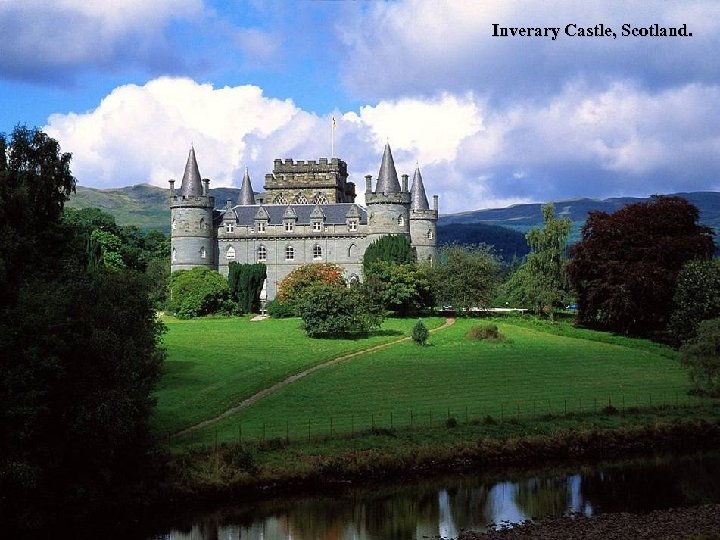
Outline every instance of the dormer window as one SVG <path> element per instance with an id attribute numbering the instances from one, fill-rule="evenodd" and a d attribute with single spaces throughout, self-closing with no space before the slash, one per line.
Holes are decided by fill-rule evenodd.
<path id="1" fill-rule="evenodd" d="M 234 224 L 230 222 L 227 222 L 225 225 L 225 229 L 226 233 L 233 233 L 234 231 Z"/>
<path id="2" fill-rule="evenodd" d="M 357 231 L 357 220 L 349 220 L 348 223 L 348 230 L 351 231 Z"/>
<path id="3" fill-rule="evenodd" d="M 322 230 L 322 223 L 319 221 L 314 221 L 312 224 L 312 228 L 313 232 L 321 232 Z"/>
<path id="4" fill-rule="evenodd" d="M 266 232 L 266 222 L 264 221 L 260 221 L 256 222 L 256 230 L 258 233 L 262 233 Z"/>
<path id="5" fill-rule="evenodd" d="M 294 223 L 291 221 L 285 221 L 284 226 L 286 232 L 292 232 L 294 229 Z"/>

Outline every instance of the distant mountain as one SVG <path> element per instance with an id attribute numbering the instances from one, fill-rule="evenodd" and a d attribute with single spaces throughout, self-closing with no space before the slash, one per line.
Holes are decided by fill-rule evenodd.
<path id="1" fill-rule="evenodd" d="M 437 236 L 440 243 L 449 243 L 455 241 L 462 243 L 487 243 L 496 246 L 496 251 L 504 258 L 511 258 L 515 252 L 520 256 L 523 251 L 519 238 L 531 228 L 542 225 L 541 204 L 521 204 L 503 208 L 480 210 L 439 216 Z M 157 229 L 169 234 L 170 215 L 168 204 L 169 190 L 145 184 L 115 189 L 100 189 L 78 186 L 77 192 L 67 204 L 75 208 L 98 207 L 113 215 L 119 225 L 135 225 L 143 229 Z M 576 242 L 580 236 L 580 232 L 589 212 L 597 210 L 612 213 L 627 204 L 648 200 L 641 198 L 613 198 L 603 200 L 583 199 L 555 202 L 555 213 L 570 219 L 572 224 L 571 242 Z M 700 221 L 720 232 L 720 192 L 715 192 L 678 193 L 700 209 Z M 237 201 L 239 188 L 216 188 L 209 191 L 215 197 L 216 207 L 223 207 L 226 200 Z M 507 228 L 522 234 L 507 233 Z M 488 226 L 501 227 L 496 229 Z"/>
<path id="2" fill-rule="evenodd" d="M 481 223 L 504 226 L 525 233 L 531 228 L 542 225 L 541 203 L 534 204 L 519 204 L 504 208 L 480 210 L 440 216 L 438 226 L 454 224 Z M 611 214 L 627 204 L 644 201 L 649 199 L 624 197 L 601 200 L 589 199 L 583 199 L 555 202 L 555 213 L 572 221 L 571 244 L 580 239 L 580 232 L 590 211 L 603 211 Z M 700 209 L 700 223 L 712 227 L 716 232 L 716 237 L 720 230 L 720 192 L 693 192 L 673 194 L 683 197 Z"/>

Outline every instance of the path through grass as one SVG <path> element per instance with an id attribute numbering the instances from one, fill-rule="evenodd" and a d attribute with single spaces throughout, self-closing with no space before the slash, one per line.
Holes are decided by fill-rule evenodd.
<path id="1" fill-rule="evenodd" d="M 460 320 L 454 326 L 434 335 L 428 347 L 419 347 L 411 342 L 404 342 L 313 374 L 282 389 L 233 416 L 178 442 L 178 446 L 218 441 L 231 441 L 239 439 L 304 438 L 332 433 L 345 433 L 372 428 L 393 428 L 435 424 L 445 421 L 449 413 L 461 422 L 490 415 L 496 420 L 599 409 L 611 403 L 618 408 L 687 402 L 687 375 L 678 363 L 674 351 L 654 344 L 583 331 L 574 337 L 552 334 L 542 328 L 501 319 L 496 322 L 508 341 L 497 343 L 470 341 L 465 336 L 470 327 L 482 323 L 477 320 Z"/>

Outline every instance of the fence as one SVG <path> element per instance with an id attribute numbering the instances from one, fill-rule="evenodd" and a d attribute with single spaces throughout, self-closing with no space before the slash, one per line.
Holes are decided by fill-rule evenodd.
<path id="1" fill-rule="evenodd" d="M 398 409 L 363 413 L 359 412 L 319 415 L 303 418 L 301 412 L 285 418 L 268 420 L 260 418 L 237 420 L 228 419 L 195 432 L 190 432 L 167 441 L 174 447 L 191 448 L 206 447 L 223 443 L 258 443 L 324 440 L 362 434 L 385 433 L 401 430 L 409 431 L 467 424 L 491 424 L 551 419 L 562 417 L 568 418 L 595 415 L 623 415 L 636 412 L 657 414 L 662 410 L 673 410 L 690 407 L 708 407 L 720 401 L 684 394 L 676 391 L 644 394 L 554 399 L 529 399 L 460 406 L 456 404 L 442 408 L 434 407 L 402 410 Z"/>

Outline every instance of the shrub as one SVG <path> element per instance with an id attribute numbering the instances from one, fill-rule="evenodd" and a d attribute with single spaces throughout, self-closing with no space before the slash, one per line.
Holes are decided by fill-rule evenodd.
<path id="1" fill-rule="evenodd" d="M 453 416 L 449 416 L 446 421 L 446 427 L 449 428 L 454 428 L 458 426 L 458 422 L 456 418 Z"/>
<path id="2" fill-rule="evenodd" d="M 266 304 L 266 309 L 268 314 L 273 318 L 287 318 L 291 317 L 296 316 L 294 306 L 290 303 L 282 301 L 276 298 Z"/>
<path id="3" fill-rule="evenodd" d="M 485 325 L 478 325 L 471 327 L 466 335 L 468 339 L 480 341 L 481 340 L 498 341 L 502 341 L 504 337 L 495 324 L 487 324 Z"/>
<path id="4" fill-rule="evenodd" d="M 617 415 L 619 411 L 616 407 L 611 404 L 606 405 L 601 411 L 602 414 L 608 416 L 613 416 Z"/>
<path id="5" fill-rule="evenodd" d="M 429 332 L 427 328 L 422 321 L 419 319 L 412 329 L 412 337 L 413 341 L 419 345 L 424 346 L 426 343 L 429 336 Z"/>
<path id="6" fill-rule="evenodd" d="M 300 315 L 300 306 L 303 302 L 306 292 L 312 287 L 318 285 L 328 285 L 343 288 L 345 287 L 345 282 L 342 276 L 342 268 L 335 264 L 323 263 L 312 263 L 298 267 L 293 270 L 283 279 L 278 284 L 277 299 L 286 304 L 288 309 L 292 310 L 294 315 Z"/>
<path id="7" fill-rule="evenodd" d="M 681 347 L 681 363 L 688 368 L 690 379 L 693 385 L 693 391 L 701 395 L 720 396 L 720 319 L 714 319 L 701 322 L 698 326 L 696 336 Z"/>
<path id="8" fill-rule="evenodd" d="M 383 317 L 372 311 L 358 290 L 354 288 L 342 288 L 332 285 L 314 285 L 306 291 L 299 306 L 300 315 L 303 319 L 308 337 L 339 337 L 365 334 L 370 330 L 380 326 Z"/>
<path id="9" fill-rule="evenodd" d="M 170 280 L 171 299 L 169 303 L 172 311 L 180 318 L 188 318 L 217 313 L 223 311 L 227 312 L 229 306 L 227 302 L 229 291 L 227 281 L 222 275 L 215 271 L 206 268 L 198 267 L 191 270 L 179 270 L 172 273 Z"/>

